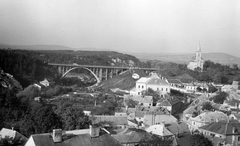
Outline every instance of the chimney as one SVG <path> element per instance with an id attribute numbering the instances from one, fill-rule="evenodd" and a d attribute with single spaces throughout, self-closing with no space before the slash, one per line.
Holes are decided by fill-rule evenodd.
<path id="1" fill-rule="evenodd" d="M 93 137 L 98 137 L 99 136 L 100 128 L 98 126 L 90 125 L 89 124 L 90 132 L 90 136 Z"/>
<path id="2" fill-rule="evenodd" d="M 53 133 L 52 136 L 54 143 L 62 142 L 62 129 L 53 129 Z"/>

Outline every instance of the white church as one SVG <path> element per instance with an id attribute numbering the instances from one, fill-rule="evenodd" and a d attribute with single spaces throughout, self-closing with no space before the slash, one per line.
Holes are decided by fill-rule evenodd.
<path id="1" fill-rule="evenodd" d="M 196 56 L 193 57 L 193 58 L 189 63 L 187 67 L 187 68 L 191 70 L 196 70 L 194 69 L 199 68 L 202 73 L 203 69 L 203 65 L 204 61 L 202 58 L 202 54 L 200 44 L 199 42 L 198 49 L 196 52 Z"/>

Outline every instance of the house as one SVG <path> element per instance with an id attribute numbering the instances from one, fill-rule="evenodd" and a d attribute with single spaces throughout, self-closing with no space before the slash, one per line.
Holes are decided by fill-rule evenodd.
<path id="1" fill-rule="evenodd" d="M 229 92 L 234 90 L 235 91 L 240 89 L 239 86 L 240 86 L 240 82 L 238 81 L 233 81 L 232 85 L 225 85 L 221 87 L 221 91 L 224 92 Z"/>
<path id="2" fill-rule="evenodd" d="M 166 79 L 160 78 L 162 79 L 158 78 L 153 78 L 149 80 L 147 84 L 147 88 L 150 88 L 154 90 L 155 91 L 159 92 L 161 97 L 165 97 L 166 94 L 170 93 L 170 86 Z"/>
<path id="3" fill-rule="evenodd" d="M 116 140 L 108 134 L 101 135 L 99 134 L 100 130 L 98 127 L 94 127 L 90 126 L 90 129 L 86 131 L 85 129 L 82 133 L 80 132 L 75 133 L 73 132 L 68 132 L 64 133 L 61 129 L 54 129 L 52 133 L 35 134 L 30 136 L 30 137 L 25 145 L 26 146 L 121 146 L 121 144 Z"/>
<path id="4" fill-rule="evenodd" d="M 153 89 L 155 91 L 159 92 L 162 97 L 166 95 L 164 94 L 170 93 L 170 86 L 166 79 L 165 80 L 162 76 L 161 78 L 155 73 L 153 74 L 149 77 L 143 77 L 136 81 L 136 85 L 135 92 L 136 90 L 135 94 L 138 95 L 142 95 L 144 91 L 145 91 L 149 88 Z"/>
<path id="5" fill-rule="evenodd" d="M 90 119 L 93 125 L 96 124 L 104 124 L 101 126 L 108 128 L 119 129 L 123 129 L 128 127 L 128 123 L 127 116 L 121 116 L 105 115 L 94 115 L 90 117 Z"/>
<path id="6" fill-rule="evenodd" d="M 193 118 L 194 117 L 190 117 L 188 121 L 188 126 L 190 131 L 193 132 L 196 130 L 199 130 L 199 127 L 210 124 L 210 123 L 220 121 L 226 121 L 228 120 L 228 116 L 222 112 L 218 111 L 210 112 L 212 111 L 207 111 L 205 112 L 204 112 L 197 116 Z"/>
<path id="7" fill-rule="evenodd" d="M 47 87 L 49 86 L 49 81 L 45 78 L 44 80 L 40 82 L 41 85 Z"/>
<path id="8" fill-rule="evenodd" d="M 145 130 L 133 128 L 128 128 L 123 131 L 119 133 L 116 135 L 111 135 L 124 146 L 128 146 L 145 145 L 156 145 L 158 144 L 160 146 L 172 145 L 173 141 L 172 139 L 163 139 L 153 134 L 151 134 L 145 131 Z"/>
<path id="9" fill-rule="evenodd" d="M 193 83 L 188 83 L 190 84 L 185 84 L 185 87 L 188 92 L 196 92 L 197 90 L 197 86 Z"/>
<path id="10" fill-rule="evenodd" d="M 145 106 L 152 106 L 153 104 L 153 97 L 152 96 L 138 95 L 125 95 L 124 98 L 124 104 L 126 104 L 126 100 L 131 99 L 135 101 L 140 105 Z"/>
<path id="11" fill-rule="evenodd" d="M 196 87 L 197 85 L 197 90 L 199 88 L 204 91 L 209 91 L 209 87 L 207 83 L 205 82 L 195 82 L 196 83 L 194 83 Z"/>
<path id="12" fill-rule="evenodd" d="M 85 110 L 84 109 L 83 113 L 88 116 L 90 116 L 91 115 L 91 111 Z"/>
<path id="13" fill-rule="evenodd" d="M 168 109 L 166 110 L 170 111 L 171 114 L 172 110 L 172 106 L 168 99 L 164 98 L 163 98 L 159 100 L 158 99 L 156 106 L 162 107 Z"/>
<path id="14" fill-rule="evenodd" d="M 126 117 L 127 115 L 127 113 L 125 112 L 115 112 L 115 116 L 122 116 Z"/>
<path id="15" fill-rule="evenodd" d="M 158 125 L 162 123 L 166 124 L 175 123 L 173 122 L 178 122 L 178 121 L 174 116 L 170 115 L 163 115 L 151 113 L 146 113 L 144 117 L 143 123 L 145 126 L 145 127 L 153 125 Z"/>
<path id="16" fill-rule="evenodd" d="M 224 101 L 223 105 L 228 106 L 231 110 L 234 109 L 240 109 L 240 100 L 238 100 L 234 98 L 230 98 L 230 99 Z"/>
<path id="17" fill-rule="evenodd" d="M 167 80 L 171 87 L 175 87 L 182 88 L 184 87 L 183 83 L 178 79 L 167 79 Z"/>
<path id="18" fill-rule="evenodd" d="M 12 139 L 13 144 L 14 143 L 16 142 L 20 144 L 24 144 L 27 140 L 27 137 L 24 136 L 20 133 L 15 130 L 12 129 L 2 128 L 0 132 L 0 140 L 3 138 L 8 138 Z"/>
<path id="19" fill-rule="evenodd" d="M 140 79 L 136 81 L 135 94 L 136 95 L 141 95 L 142 93 L 142 91 L 146 91 L 147 89 L 147 81 L 150 79 L 147 77 L 141 77 Z"/>
<path id="20" fill-rule="evenodd" d="M 134 108 L 136 108 L 136 111 L 147 113 L 147 112 L 151 112 L 155 114 L 163 114 L 170 115 L 171 114 L 169 110 L 166 108 L 158 106 L 151 106 L 147 107 L 139 105 L 138 105 Z"/>
<path id="21" fill-rule="evenodd" d="M 234 120 L 229 120 L 231 121 L 223 121 L 213 122 L 204 126 L 199 127 L 199 131 L 206 137 L 213 141 L 214 141 L 213 139 L 218 139 L 220 140 L 216 141 L 215 142 L 215 145 L 220 143 L 218 142 L 221 140 L 223 143 L 232 145 L 233 146 L 239 146 L 240 144 L 240 124 L 239 122 Z"/>
<path id="22" fill-rule="evenodd" d="M 166 128 L 164 123 L 160 123 L 162 124 L 154 125 L 153 125 L 145 129 L 147 132 L 158 136 L 163 138 L 167 138 L 172 137 L 175 135 L 173 134 Z"/>
<path id="23" fill-rule="evenodd" d="M 240 122 L 240 113 L 233 113 L 229 115 L 229 119 L 232 120 L 236 120 Z"/>
<path id="24" fill-rule="evenodd" d="M 188 125 L 184 122 L 179 123 L 181 122 L 173 122 L 175 123 L 165 124 L 165 126 L 172 134 L 177 135 L 182 135 L 186 133 L 189 133 L 190 132 L 188 128 Z"/>

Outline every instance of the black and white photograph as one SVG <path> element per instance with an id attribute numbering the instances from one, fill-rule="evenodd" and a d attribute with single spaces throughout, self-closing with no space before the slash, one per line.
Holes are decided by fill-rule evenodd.
<path id="1" fill-rule="evenodd" d="M 240 146 L 240 0 L 235 0 L 0 0 L 0 146 Z"/>

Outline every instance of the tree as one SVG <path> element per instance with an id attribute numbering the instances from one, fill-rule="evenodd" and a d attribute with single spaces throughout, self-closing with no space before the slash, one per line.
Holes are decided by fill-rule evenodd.
<path id="1" fill-rule="evenodd" d="M 212 142 L 208 139 L 203 136 L 204 135 L 198 134 L 193 134 L 195 135 L 191 135 L 190 140 L 190 145 L 193 146 L 213 146 Z"/>
<path id="2" fill-rule="evenodd" d="M 209 102 L 205 102 L 204 104 L 203 102 L 202 109 L 202 110 L 206 110 L 210 111 L 214 109 L 211 103 Z"/>
<path id="3" fill-rule="evenodd" d="M 139 102 L 135 101 L 131 98 L 125 98 L 124 101 L 125 102 L 125 106 L 129 107 L 130 108 L 135 108 L 135 107 L 138 103 Z"/>
<path id="4" fill-rule="evenodd" d="M 62 128 L 62 123 L 60 117 L 54 113 L 51 106 L 42 106 L 38 108 L 33 110 L 25 116 L 21 130 L 24 135 L 29 136 L 32 134 L 38 133 L 42 133 L 51 132 L 52 130 L 53 129 Z"/>
<path id="5" fill-rule="evenodd" d="M 215 96 L 214 95 L 213 100 L 215 103 L 222 104 L 223 104 L 224 101 L 228 95 L 226 92 L 220 92 Z"/>
<path id="6" fill-rule="evenodd" d="M 88 116 L 84 115 L 83 111 L 79 109 L 74 108 L 71 106 L 69 106 L 62 115 L 63 121 L 63 126 L 65 130 L 84 129 L 88 128 L 90 122 L 88 118 Z"/>

